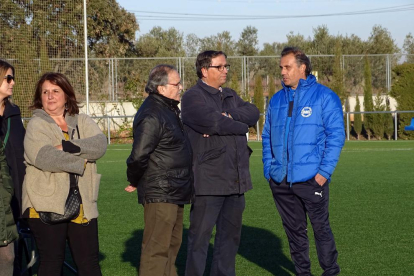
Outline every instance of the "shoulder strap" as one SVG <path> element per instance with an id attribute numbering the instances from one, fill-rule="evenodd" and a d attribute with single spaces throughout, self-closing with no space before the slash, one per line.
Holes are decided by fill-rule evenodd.
<path id="1" fill-rule="evenodd" d="M 6 146 L 9 136 L 10 132 L 10 117 L 6 120 L 8 121 L 7 124 L 7 130 L 3 143 L 3 147 L 2 149 L 4 150 Z"/>

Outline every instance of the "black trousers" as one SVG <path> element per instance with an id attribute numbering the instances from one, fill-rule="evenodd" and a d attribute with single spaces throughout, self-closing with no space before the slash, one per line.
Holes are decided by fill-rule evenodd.
<path id="1" fill-rule="evenodd" d="M 67 239 L 72 255 L 73 259 L 77 267 L 79 276 L 101 276 L 99 261 L 99 253 L 98 230 L 97 219 L 92 219 L 88 225 L 77 224 L 72 222 L 49 225 L 45 224 L 39 219 L 27 219 L 29 226 L 34 236 L 39 255 L 39 261 L 38 276 L 60 276 L 65 256 L 66 241 Z"/>
<path id="2" fill-rule="evenodd" d="M 188 234 L 188 244 L 185 276 L 202 276 L 204 273 L 209 244 L 214 226 L 216 225 L 216 233 L 214 245 L 212 264 L 210 274 L 212 276 L 235 276 L 235 260 L 241 238 L 242 216 L 245 206 L 245 200 L 244 195 L 231 195 L 227 196 L 196 196 L 195 200 L 191 207 L 190 216 L 190 226 Z"/>
<path id="3" fill-rule="evenodd" d="M 276 206 L 281 216 L 284 228 L 289 242 L 291 257 L 295 265 L 297 275 L 311 275 L 310 269 L 309 248 L 309 242 L 307 234 L 307 214 L 309 218 L 313 228 L 318 258 L 320 265 L 324 271 L 323 275 L 335 275 L 339 274 L 340 270 L 337 260 L 338 253 L 336 249 L 334 238 L 329 222 L 329 214 L 328 210 L 329 204 L 329 183 L 325 183 L 322 187 L 312 178 L 306 182 L 296 183 L 291 186 L 285 180 L 281 183 L 276 183 L 271 179 L 270 184 Z"/>

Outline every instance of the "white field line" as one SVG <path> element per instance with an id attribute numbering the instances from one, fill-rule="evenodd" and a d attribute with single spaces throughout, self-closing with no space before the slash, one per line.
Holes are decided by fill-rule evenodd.
<path id="1" fill-rule="evenodd" d="M 342 152 L 375 152 L 384 152 L 401 151 L 410 151 L 414 150 L 414 148 L 396 148 L 392 149 L 386 148 L 361 148 L 357 149 L 343 149 Z"/>
<path id="2" fill-rule="evenodd" d="M 404 151 L 413 151 L 414 149 L 414 148 L 396 148 L 392 149 L 386 148 L 361 148 L 357 149 L 343 149 L 342 152 L 350 152 L 355 153 L 362 152 L 360 153 L 371 152 L 385 152 Z M 260 148 L 255 150 L 253 149 L 255 153 L 250 156 L 253 157 L 260 157 L 262 156 Z M 129 151 L 132 149 L 107 149 L 107 151 Z M 123 160 L 121 161 L 100 161 L 100 163 L 113 163 L 126 162 Z M 257 154 L 259 150 L 260 154 Z"/>

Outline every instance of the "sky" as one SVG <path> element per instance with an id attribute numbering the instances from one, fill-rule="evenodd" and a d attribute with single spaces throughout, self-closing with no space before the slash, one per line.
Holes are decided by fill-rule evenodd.
<path id="1" fill-rule="evenodd" d="M 183 33 L 184 37 L 192 32 L 200 38 L 217 34 L 225 31 L 229 31 L 233 39 L 237 41 L 241 33 L 246 26 L 252 26 L 258 29 L 259 48 L 262 48 L 263 43 L 286 42 L 286 36 L 291 30 L 295 34 L 301 34 L 306 37 L 313 37 L 313 29 L 322 25 L 326 25 L 331 35 L 348 35 L 355 34 L 365 41 L 369 37 L 374 25 L 380 25 L 388 30 L 398 46 L 402 48 L 405 38 L 408 33 L 414 34 L 414 0 L 395 0 L 391 1 L 379 0 L 139 0 L 117 0 L 121 7 L 136 15 L 140 30 L 137 34 L 137 38 L 142 35 L 149 32 L 154 26 L 161 26 L 164 30 L 173 27 Z M 390 11 L 389 7 L 398 12 L 370 13 L 365 11 Z M 169 18 L 178 16 L 187 20 L 173 20 Z M 336 15 L 339 13 L 353 14 L 351 15 Z M 207 15 L 208 20 L 200 20 Z M 234 17 L 243 18 L 233 21 Z M 355 11 L 361 13 L 355 15 Z"/>

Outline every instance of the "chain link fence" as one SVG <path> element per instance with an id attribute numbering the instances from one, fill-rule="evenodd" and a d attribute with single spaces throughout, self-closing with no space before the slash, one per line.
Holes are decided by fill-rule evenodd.
<path id="1" fill-rule="evenodd" d="M 106 129 L 122 132 L 130 125 L 131 118 L 121 117 L 134 114 L 130 111 L 126 113 L 123 103 L 132 103 L 133 108 L 128 109 L 133 111 L 139 107 L 145 97 L 144 89 L 150 69 L 161 63 L 175 65 L 182 79 L 184 91 L 196 83 L 195 57 L 127 58 L 93 58 L 94 53 L 90 53 L 91 58 L 88 58 L 88 68 L 89 90 L 86 86 L 85 68 L 83 0 L 33 0 L 29 1 L 11 0 L 0 0 L 0 58 L 8 61 L 14 65 L 16 70 L 16 83 L 13 93 L 13 101 L 20 106 L 23 117 L 29 118 L 31 114 L 30 108 L 37 79 L 45 72 L 52 71 L 63 73 L 69 78 L 77 94 L 77 99 L 85 104 L 87 98 L 89 102 L 88 109 L 92 105 L 90 114 L 97 116 L 111 116 L 110 124 L 102 117 L 98 123 L 112 126 Z M 226 85 L 236 91 L 246 100 L 251 100 L 254 89 L 254 78 L 259 75 L 264 79 L 264 97 L 268 95 L 271 79 L 278 91 L 281 87 L 279 56 L 230 56 L 227 61 L 231 66 Z M 373 94 L 386 94 L 391 88 L 393 80 L 393 67 L 406 62 L 414 62 L 414 55 L 392 54 L 382 54 L 380 55 L 367 55 L 371 66 L 373 89 Z M 348 95 L 362 95 L 363 91 L 365 55 L 342 55 L 345 88 Z M 332 80 L 335 61 L 335 55 L 310 55 L 314 73 L 322 84 L 329 86 Z"/>

